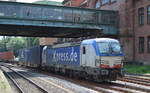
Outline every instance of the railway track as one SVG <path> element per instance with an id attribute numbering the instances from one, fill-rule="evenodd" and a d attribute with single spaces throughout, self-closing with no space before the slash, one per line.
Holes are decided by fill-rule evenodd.
<path id="1" fill-rule="evenodd" d="M 39 77 L 31 75 L 28 73 L 24 71 L 22 71 L 17 68 L 19 70 L 16 71 L 16 67 L 14 70 L 13 68 L 15 67 L 11 66 L 7 66 L 9 65 L 5 66 L 7 65 L 4 66 L 14 71 L 25 77 L 29 77 L 33 82 L 37 82 L 35 83 L 41 85 L 41 88 L 46 88 L 44 89 L 48 91 L 48 93 L 78 93 L 73 91 L 75 90 L 71 90 L 62 86 L 60 86 L 60 85 L 44 79 L 39 78 L 41 77 L 39 75 Z M 99 92 L 95 91 L 97 92 L 93 91 L 88 93 L 101 93 Z M 84 92 L 82 93 L 86 93 L 88 92 Z"/>
<path id="2" fill-rule="evenodd" d="M 135 76 L 139 77 L 139 76 L 143 77 L 147 77 L 150 78 L 150 75 L 137 74 L 135 74 L 127 73 L 127 75 L 131 76 Z"/>
<path id="3" fill-rule="evenodd" d="M 2 71 L 6 74 L 4 75 L 7 75 L 10 80 L 15 84 L 17 88 L 19 93 L 47 93 L 49 92 L 44 89 L 39 86 L 41 85 L 38 85 L 28 78 L 27 78 L 19 73 L 10 68 L 5 66 L 1 66 Z"/>
<path id="4" fill-rule="evenodd" d="M 99 83 L 91 81 L 83 80 L 79 80 L 73 79 L 73 80 L 69 78 L 64 77 L 59 75 L 53 75 L 56 77 L 71 81 L 72 82 L 77 84 L 81 84 L 79 85 L 84 86 L 90 88 L 94 90 L 98 90 L 98 91 L 110 93 L 108 92 L 112 93 L 113 92 L 118 93 L 116 92 L 123 93 L 136 93 L 134 92 L 141 93 L 150 93 L 150 89 L 142 88 L 140 88 L 136 86 L 128 85 L 125 83 L 124 84 L 122 83 L 117 82 L 113 83 L 115 82 L 111 83 L 109 82 L 103 83 Z M 54 76 L 51 74 L 47 73 L 45 74 L 49 74 L 51 77 L 51 75 Z"/>
<path id="5" fill-rule="evenodd" d="M 114 85 L 112 86 L 117 86 L 128 89 L 139 91 L 138 93 L 142 93 L 142 92 L 146 93 L 150 93 L 150 89 L 148 88 L 149 87 L 145 88 L 146 86 L 136 84 L 132 83 L 124 82 L 120 81 L 116 81 L 112 83 Z M 134 93 L 136 92 L 131 92 Z"/>
<path id="6" fill-rule="evenodd" d="M 99 87 L 96 86 L 100 86 L 99 85 L 95 85 L 95 83 L 91 84 L 91 81 L 90 83 L 79 81 L 81 82 L 76 83 L 81 85 L 89 88 L 95 90 L 99 92 L 105 93 L 112 92 L 112 91 L 117 93 L 118 92 L 116 91 L 121 92 L 127 93 L 128 91 L 123 90 L 115 88 L 110 88 L 110 86 L 108 90 L 107 86 L 101 84 L 101 86 Z M 30 76 L 31 75 L 27 73 L 23 73 L 25 74 Z M 40 79 L 44 81 L 46 80 Z M 72 93 L 74 92 L 70 92 L 68 93 Z M 93 87 L 94 85 L 95 87 Z M 47 80 L 47 82 L 48 82 L 48 81 Z"/>
<path id="7" fill-rule="evenodd" d="M 109 93 L 110 92 L 111 93 L 112 91 L 117 93 L 118 92 L 128 93 L 127 92 L 129 93 L 130 92 L 122 89 L 110 87 L 108 89 L 108 86 L 104 85 L 100 84 L 102 85 L 98 84 L 99 85 L 95 85 L 95 83 L 92 84 L 91 82 L 85 82 L 81 81 L 77 83 L 76 81 L 76 84 L 80 84 L 81 85 L 89 88 L 99 92 L 105 93 Z M 24 72 L 25 73 L 21 73 L 28 76 L 33 76 L 31 74 Z M 75 93 L 73 92 L 69 90 L 70 91 L 66 90 L 66 88 L 62 88 L 69 93 Z M 44 80 L 40 78 L 41 81 L 45 81 L 48 82 L 50 81 Z M 54 82 L 53 81 L 53 83 L 54 83 Z M 74 81 L 74 83 L 75 83 L 75 82 Z M 100 87 L 97 87 L 98 86 Z"/>
<path id="8" fill-rule="evenodd" d="M 149 79 L 136 77 L 132 77 L 126 76 L 127 77 L 123 77 L 126 79 L 138 81 L 148 83 L 150 83 L 150 77 Z"/>
<path id="9" fill-rule="evenodd" d="M 142 85 L 147 86 L 149 86 L 150 88 L 150 81 L 142 80 L 143 79 L 138 79 L 126 77 L 122 79 L 120 79 L 118 80 L 123 81 L 133 83 Z"/>
<path id="10" fill-rule="evenodd" d="M 144 89 L 143 89 L 136 87 L 128 85 L 116 83 L 104 82 L 106 83 L 99 83 L 91 81 L 81 80 L 72 79 L 65 77 L 57 75 L 53 76 L 55 77 L 67 80 L 72 82 L 76 84 L 79 84 L 80 85 L 94 90 L 105 93 L 113 93 L 111 92 L 120 93 L 134 93 L 135 91 L 140 93 L 144 92 L 142 93 L 150 92 L 150 90 Z"/>
<path id="11" fill-rule="evenodd" d="M 37 71 L 39 73 L 45 74 L 54 78 L 54 77 L 57 78 L 64 80 L 66 80 L 75 84 L 77 84 L 84 87 L 97 91 L 103 93 L 113 93 L 111 92 L 116 93 L 150 93 L 150 89 L 149 86 L 150 88 L 149 82 L 150 82 L 148 78 L 145 79 L 137 77 L 138 78 L 132 78 L 134 77 L 127 76 L 122 79 L 117 80 L 119 81 L 111 82 L 107 82 L 99 83 L 87 80 L 81 80 L 69 78 L 65 76 L 65 77 L 63 76 L 51 74 L 47 72 L 39 71 L 41 72 Z M 19 69 L 20 68 L 17 68 L 18 70 L 17 72 L 19 72 L 24 75 L 30 77 L 34 77 L 33 72 L 35 73 L 35 71 L 32 71 L 32 70 L 28 72 L 19 71 Z M 50 81 L 45 79 L 45 80 L 41 78 L 42 79 L 38 79 L 44 82 L 50 82 L 56 85 L 56 86 L 60 84 L 60 83 L 63 84 L 64 82 L 59 81 L 59 84 L 56 84 L 58 83 L 54 81 L 56 80 L 52 80 Z M 69 92 L 67 93 L 78 93 L 73 91 L 70 92 L 70 89 L 65 87 L 66 86 L 61 86 L 62 89 L 63 88 Z M 15 67 L 12 66 L 12 68 L 16 68 Z M 20 69 L 20 70 L 24 70 L 22 69 Z M 33 79 L 32 79 L 33 81 L 35 80 Z M 60 87 L 60 86 L 58 87 L 59 89 Z"/>

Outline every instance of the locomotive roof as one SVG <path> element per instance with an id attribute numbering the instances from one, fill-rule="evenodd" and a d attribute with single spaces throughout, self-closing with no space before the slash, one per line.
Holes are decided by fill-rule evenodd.
<path id="1" fill-rule="evenodd" d="M 97 38 L 93 39 L 90 39 L 84 40 L 83 39 L 82 44 L 91 44 L 95 42 L 115 42 L 119 43 L 119 41 L 115 39 L 107 38 Z"/>

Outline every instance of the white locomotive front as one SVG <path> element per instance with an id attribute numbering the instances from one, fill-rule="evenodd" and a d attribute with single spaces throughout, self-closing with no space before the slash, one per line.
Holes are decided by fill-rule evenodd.
<path id="1" fill-rule="evenodd" d="M 82 41 L 81 46 L 81 65 L 85 67 L 89 67 L 91 68 L 87 71 L 89 75 L 90 74 L 95 73 L 97 79 L 98 78 L 108 78 L 108 80 L 116 80 L 118 76 L 124 76 L 123 63 L 124 56 L 120 45 L 119 41 L 115 39 L 105 38 L 97 38 L 95 39 L 91 39 Z M 96 68 L 98 69 L 96 71 L 95 67 Z M 94 69 L 92 69 L 93 67 Z"/>

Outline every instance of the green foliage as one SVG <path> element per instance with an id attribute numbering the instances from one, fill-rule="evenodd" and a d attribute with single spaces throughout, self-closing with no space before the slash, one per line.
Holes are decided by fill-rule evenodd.
<path id="1" fill-rule="evenodd" d="M 129 73 L 134 73 L 143 74 L 150 73 L 150 65 L 141 65 L 143 66 L 139 65 L 126 65 L 123 67 L 127 70 L 125 71 Z"/>
<path id="2" fill-rule="evenodd" d="M 17 55 L 17 51 L 22 48 L 31 47 L 37 45 L 39 45 L 39 38 L 32 37 L 26 38 L 28 37 L 3 37 L 0 41 L 0 52 L 9 51 L 13 51 L 16 57 Z"/>
<path id="3" fill-rule="evenodd" d="M 22 39 L 25 41 L 26 41 L 25 44 L 26 47 L 31 47 L 37 45 L 39 45 L 39 38 L 31 37 L 27 37 Z"/>

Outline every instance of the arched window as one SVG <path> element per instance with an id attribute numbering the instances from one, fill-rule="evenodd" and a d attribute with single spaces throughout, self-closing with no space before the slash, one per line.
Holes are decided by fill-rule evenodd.
<path id="1" fill-rule="evenodd" d="M 97 0 L 96 3 L 95 8 L 100 8 L 101 5 L 100 0 Z"/>

